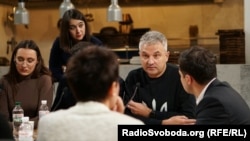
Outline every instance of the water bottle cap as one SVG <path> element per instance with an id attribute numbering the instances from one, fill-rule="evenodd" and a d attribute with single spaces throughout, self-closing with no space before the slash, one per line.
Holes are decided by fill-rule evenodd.
<path id="1" fill-rule="evenodd" d="M 19 101 L 15 102 L 15 105 L 21 105 L 21 102 L 17 102 Z"/>
<path id="2" fill-rule="evenodd" d="M 41 103 L 43 104 L 47 104 L 47 100 L 42 100 Z"/>

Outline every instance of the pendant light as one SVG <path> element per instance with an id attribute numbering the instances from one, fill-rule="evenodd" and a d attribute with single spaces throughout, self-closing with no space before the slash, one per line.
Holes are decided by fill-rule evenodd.
<path id="1" fill-rule="evenodd" d="M 108 8 L 107 13 L 107 20 L 110 21 L 122 21 L 122 14 L 120 6 L 118 4 L 118 0 L 111 0 L 111 4 Z"/>
<path id="2" fill-rule="evenodd" d="M 29 24 L 29 14 L 26 8 L 25 9 L 25 5 L 24 0 L 18 0 L 18 6 L 15 11 L 14 14 L 14 24 L 25 24 L 25 25 Z"/>
<path id="3" fill-rule="evenodd" d="M 73 4 L 72 5 L 71 0 L 63 0 L 63 1 L 60 6 L 59 8 L 60 12 L 59 10 L 60 14 L 60 18 L 62 18 L 65 11 L 69 10 L 70 9 L 74 9 L 75 8 Z"/>

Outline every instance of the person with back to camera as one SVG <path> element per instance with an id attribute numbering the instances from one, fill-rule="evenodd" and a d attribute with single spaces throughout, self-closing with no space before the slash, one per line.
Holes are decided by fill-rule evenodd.
<path id="1" fill-rule="evenodd" d="M 195 96 L 197 105 L 195 114 L 196 116 L 196 124 L 198 125 L 219 124 L 223 125 L 224 124 L 241 125 L 246 124 L 250 124 L 250 110 L 247 104 L 242 98 L 239 93 L 232 88 L 227 82 L 222 82 L 217 78 L 216 63 L 216 56 L 212 52 L 207 49 L 197 46 L 195 46 L 182 52 L 181 53 L 179 59 L 179 69 L 180 79 L 185 90 L 189 93 Z"/>
<path id="2" fill-rule="evenodd" d="M 35 127 L 36 129 L 39 117 L 38 113 L 39 107 L 41 103 L 41 100 L 46 100 L 49 107 L 51 106 L 53 97 L 53 87 L 51 73 L 45 65 L 39 48 L 36 43 L 32 40 L 24 40 L 20 41 L 14 49 L 11 58 L 9 72 L 1 78 L 0 83 L 3 87 L 3 89 L 0 93 L 0 112 L 7 118 L 9 122 L 12 122 L 12 111 L 15 105 L 15 102 L 21 102 L 21 105 L 24 111 L 24 116 L 29 116 L 30 120 L 35 121 Z"/>
<path id="3" fill-rule="evenodd" d="M 139 54 L 141 62 L 142 67 L 129 72 L 125 80 L 125 88 L 126 93 L 124 97 L 124 103 L 127 103 L 126 114 L 136 117 L 144 121 L 145 124 L 170 125 L 170 124 L 191 125 L 195 123 L 194 115 L 195 101 L 194 97 L 186 93 L 183 88 L 180 81 L 178 71 L 178 67 L 175 65 L 167 63 L 169 56 L 169 52 L 167 49 L 167 40 L 163 34 L 157 31 L 149 31 L 144 34 L 140 39 L 139 46 Z"/>
<path id="4" fill-rule="evenodd" d="M 92 141 L 114 141 L 118 140 L 118 124 L 124 125 L 127 124 L 143 125 L 143 122 L 124 114 L 124 105 L 119 93 L 119 63 L 117 59 L 118 58 L 116 54 L 110 50 L 104 47 L 90 46 L 82 49 L 72 56 L 67 64 L 67 68 L 65 73 L 65 77 L 72 92 L 77 101 L 77 104 L 65 110 L 59 110 L 51 113 L 42 118 L 39 122 L 37 141 L 67 141 L 71 140 Z"/>

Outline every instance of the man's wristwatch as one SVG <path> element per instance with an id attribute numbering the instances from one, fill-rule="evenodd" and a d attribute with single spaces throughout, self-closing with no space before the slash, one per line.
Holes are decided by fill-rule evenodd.
<path id="1" fill-rule="evenodd" d="M 150 118 L 155 118 L 155 111 L 152 110 L 149 115 Z"/>

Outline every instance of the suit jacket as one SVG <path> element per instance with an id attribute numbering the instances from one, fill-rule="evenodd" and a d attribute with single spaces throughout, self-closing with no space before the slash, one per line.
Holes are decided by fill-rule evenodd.
<path id="1" fill-rule="evenodd" d="M 237 125 L 250 124 L 250 111 L 249 107 L 238 92 L 233 89 L 229 84 L 225 82 L 221 82 L 217 79 L 215 79 L 208 87 L 205 93 L 203 98 L 197 106 L 196 109 L 196 118 L 197 120 L 196 124 L 224 124 Z"/>

